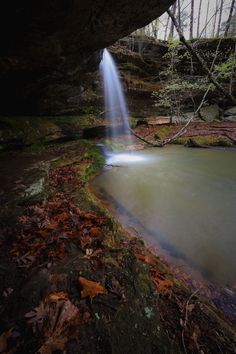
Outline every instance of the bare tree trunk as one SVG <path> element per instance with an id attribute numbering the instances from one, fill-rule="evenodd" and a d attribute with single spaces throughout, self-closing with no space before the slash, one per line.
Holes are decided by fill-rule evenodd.
<path id="1" fill-rule="evenodd" d="M 216 22 L 217 16 L 219 9 L 219 4 L 218 0 L 216 2 L 216 7 L 215 9 L 214 20 L 212 34 L 213 39 L 215 36 L 216 26 Z"/>
<path id="2" fill-rule="evenodd" d="M 169 35 L 169 39 L 173 39 L 174 33 L 174 25 L 172 21 L 171 23 L 170 31 Z M 172 10 L 175 17 L 177 5 L 177 2 L 175 2 L 172 7 Z"/>
<path id="3" fill-rule="evenodd" d="M 218 26 L 217 29 L 217 37 L 219 37 L 221 25 L 222 17 L 223 10 L 223 6 L 224 0 L 221 0 L 219 12 Z"/>
<path id="4" fill-rule="evenodd" d="M 232 68 L 230 82 L 229 89 L 229 93 L 232 94 L 233 83 L 234 79 L 234 74 L 235 64 L 232 66 Z M 235 45 L 233 59 L 236 60 L 236 43 L 235 41 Z M 233 62 L 235 63 L 235 61 Z"/>
<path id="5" fill-rule="evenodd" d="M 197 38 L 199 38 L 200 30 L 200 24 L 201 12 L 202 4 L 202 0 L 200 0 L 198 12 L 198 16 L 197 31 Z"/>
<path id="6" fill-rule="evenodd" d="M 152 29 L 154 37 L 157 39 L 159 30 L 159 19 L 157 19 L 153 21 L 152 24 Z"/>
<path id="7" fill-rule="evenodd" d="M 206 73 L 209 79 L 220 92 L 226 97 L 235 105 L 236 105 L 236 98 L 234 98 L 231 94 L 226 92 L 224 88 L 217 82 L 215 78 L 212 74 L 210 70 L 208 69 L 207 65 L 204 60 L 198 53 L 198 52 L 194 50 L 192 46 L 185 38 L 182 32 L 179 27 L 174 15 L 170 10 L 166 10 L 172 20 L 177 31 L 181 42 L 186 46 L 191 55 L 193 55 L 200 64 Z"/>
<path id="8" fill-rule="evenodd" d="M 208 0 L 207 10 L 206 15 L 205 30 L 205 38 L 207 38 L 207 27 L 208 21 L 209 11 L 209 7 L 210 1 Z"/>
<path id="9" fill-rule="evenodd" d="M 191 0 L 191 6 L 190 21 L 190 32 L 189 36 L 191 40 L 193 37 L 193 30 L 194 14 L 194 0 Z"/>
<path id="10" fill-rule="evenodd" d="M 181 7 L 180 0 L 178 0 L 177 5 L 178 3 L 178 22 L 181 29 L 182 30 L 181 15 Z"/>
<path id="11" fill-rule="evenodd" d="M 232 1 L 229 14 L 228 21 L 227 19 L 224 35 L 224 37 L 227 37 L 228 36 L 228 32 L 229 30 L 232 17 L 234 8 L 235 6 L 235 0 L 232 0 Z"/>
<path id="12" fill-rule="evenodd" d="M 170 20 L 169 14 L 168 17 L 165 30 L 164 39 L 166 42 L 167 38 L 167 34 Z"/>

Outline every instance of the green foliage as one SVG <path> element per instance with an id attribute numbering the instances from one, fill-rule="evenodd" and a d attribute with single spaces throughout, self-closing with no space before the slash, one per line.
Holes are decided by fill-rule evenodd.
<path id="1" fill-rule="evenodd" d="M 234 55 L 232 53 L 230 56 L 225 62 L 214 66 L 214 74 L 217 76 L 218 80 L 225 80 L 229 79 L 236 68 L 236 59 Z"/>
<path id="2" fill-rule="evenodd" d="M 207 77 L 197 80 L 193 80 L 187 78 L 183 78 L 183 75 L 178 73 L 177 68 L 182 62 L 190 61 L 190 54 L 187 50 L 183 52 L 183 49 L 179 41 L 173 40 L 169 42 L 169 47 L 168 51 L 163 58 L 170 62 L 167 67 L 161 74 L 165 83 L 161 89 L 157 92 L 153 92 L 152 96 L 154 97 L 156 107 L 164 108 L 169 109 L 169 113 L 171 116 L 175 115 L 180 116 L 182 104 L 187 98 L 192 98 L 193 106 L 195 106 L 194 101 L 194 96 L 200 92 L 204 93 L 209 87 L 211 92 L 216 89 L 211 83 L 210 85 Z"/>
<path id="3" fill-rule="evenodd" d="M 157 92 L 153 92 L 152 96 L 154 97 L 155 101 L 155 106 L 157 107 L 170 108 L 170 114 L 174 115 L 174 114 L 178 115 L 182 100 L 183 100 L 188 91 L 188 97 L 199 91 L 204 91 L 208 88 L 209 84 L 206 82 L 192 82 L 185 80 L 181 80 L 180 76 L 176 76 L 171 82 L 164 86 L 161 90 Z M 214 87 L 212 84 L 210 90 L 214 91 Z"/>
<path id="4" fill-rule="evenodd" d="M 99 113 L 99 109 L 96 107 L 92 106 L 89 106 L 81 108 L 81 113 L 87 115 L 95 115 Z"/>

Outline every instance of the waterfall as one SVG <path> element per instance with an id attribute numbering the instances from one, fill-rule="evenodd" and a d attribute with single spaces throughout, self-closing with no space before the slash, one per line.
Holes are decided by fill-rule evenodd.
<path id="1" fill-rule="evenodd" d="M 129 123 L 129 115 L 123 90 L 118 71 L 115 63 L 111 55 L 107 49 L 104 49 L 103 54 L 102 60 L 100 64 L 100 68 L 103 80 L 104 87 L 105 107 L 105 114 L 107 119 L 111 124 L 108 135 L 110 139 L 115 140 L 113 139 L 119 135 L 125 135 L 128 143 L 132 142 Z"/>

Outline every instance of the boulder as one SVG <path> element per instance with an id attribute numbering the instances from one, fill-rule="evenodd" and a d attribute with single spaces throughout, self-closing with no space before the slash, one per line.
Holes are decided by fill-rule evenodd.
<path id="1" fill-rule="evenodd" d="M 216 105 L 211 105 L 203 107 L 202 108 L 200 111 L 200 113 L 203 119 L 209 122 L 211 121 L 218 120 L 219 120 L 220 116 L 220 111 L 219 106 L 215 104 Z"/>
<path id="2" fill-rule="evenodd" d="M 223 118 L 230 121 L 235 121 L 236 119 L 236 106 L 234 106 L 230 108 L 223 112 Z"/>

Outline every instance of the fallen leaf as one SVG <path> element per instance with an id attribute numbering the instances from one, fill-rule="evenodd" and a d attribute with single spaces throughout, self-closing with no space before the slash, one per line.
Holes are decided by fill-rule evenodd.
<path id="1" fill-rule="evenodd" d="M 100 229 L 97 227 L 91 227 L 90 232 L 92 235 L 98 238 L 103 236 L 102 233 L 101 229 Z"/>
<path id="2" fill-rule="evenodd" d="M 99 283 L 92 281 L 89 280 L 83 277 L 79 277 L 79 282 L 83 289 L 81 292 L 81 298 L 84 298 L 88 296 L 92 298 L 98 295 L 99 294 L 107 294 L 107 290 Z"/>
<path id="3" fill-rule="evenodd" d="M 150 265 L 151 266 L 155 267 L 156 266 L 156 262 L 154 258 L 147 255 L 138 254 L 137 257 L 140 260 Z"/>
<path id="4" fill-rule="evenodd" d="M 59 300 L 66 300 L 64 301 L 68 300 L 68 295 L 64 292 L 63 291 L 59 292 L 53 293 L 47 296 L 47 300 L 50 302 L 57 302 Z"/>
<path id="5" fill-rule="evenodd" d="M 41 331 L 43 327 L 43 323 L 45 318 L 46 318 L 48 311 L 49 313 L 48 305 L 43 302 L 42 302 L 38 305 L 40 306 L 35 307 L 34 310 L 30 311 L 31 312 L 26 313 L 24 317 L 26 318 L 28 323 L 32 325 L 34 333 L 37 330 Z"/>
<path id="6" fill-rule="evenodd" d="M 7 349 L 8 344 L 7 343 L 8 340 L 11 336 L 13 329 L 14 328 L 12 328 L 7 331 L 2 333 L 0 337 L 0 353 L 2 353 L 6 351 Z"/>
<path id="7" fill-rule="evenodd" d="M 174 284 L 170 279 L 161 279 L 153 278 L 152 276 L 152 280 L 157 290 L 161 293 L 165 295 L 167 295 L 171 296 L 172 291 L 171 290 Z"/>
<path id="8" fill-rule="evenodd" d="M 41 354 L 50 354 L 54 351 L 59 350 L 64 350 L 64 346 L 77 330 L 79 324 L 84 321 L 78 308 L 68 299 L 68 295 L 62 291 L 57 293 L 53 293 L 46 297 L 36 308 L 25 315 L 28 324 L 32 326 L 34 332 L 38 332 L 44 336 L 44 343 L 38 351 Z"/>
<path id="9" fill-rule="evenodd" d="M 46 341 L 39 349 L 37 353 L 42 354 L 51 354 L 56 351 L 63 351 L 66 343 L 67 343 L 68 339 L 69 338 L 63 337 L 62 338 L 53 336 L 51 337 L 49 337 Z"/>
<path id="10" fill-rule="evenodd" d="M 65 211 L 55 216 L 56 223 L 57 222 L 64 222 L 70 218 L 70 214 L 69 216 L 68 212 Z"/>

